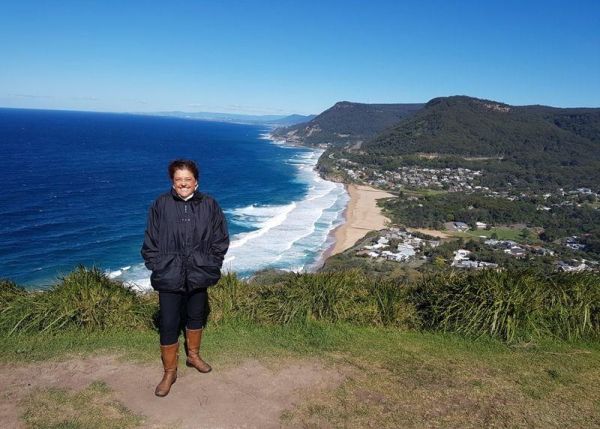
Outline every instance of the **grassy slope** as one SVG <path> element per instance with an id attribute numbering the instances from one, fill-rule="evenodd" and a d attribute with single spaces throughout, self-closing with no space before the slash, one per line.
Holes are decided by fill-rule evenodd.
<path id="1" fill-rule="evenodd" d="M 571 343 L 530 343 L 511 346 L 490 339 L 470 340 L 455 335 L 409 332 L 380 327 L 360 327 L 343 324 L 328 324 L 313 322 L 303 326 L 266 326 L 237 322 L 229 322 L 208 329 L 203 348 L 205 356 L 218 370 L 250 358 L 284 362 L 288 358 L 318 357 L 331 364 L 346 368 L 348 376 L 345 382 L 331 393 L 314 395 L 282 416 L 283 424 L 300 424 L 304 426 L 393 427 L 451 426 L 456 427 L 507 426 L 558 427 L 589 427 L 600 424 L 600 348 L 599 344 Z M 86 335 L 80 331 L 66 332 L 55 335 L 19 335 L 2 339 L 1 362 L 11 362 L 66 358 L 73 355 L 105 353 L 120 354 L 123 358 L 154 362 L 157 358 L 157 334 L 149 329 L 125 332 L 105 332 Z"/>

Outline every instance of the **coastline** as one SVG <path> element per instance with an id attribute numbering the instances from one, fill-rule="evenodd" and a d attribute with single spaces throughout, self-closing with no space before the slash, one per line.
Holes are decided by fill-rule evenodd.
<path id="1" fill-rule="evenodd" d="M 343 213 L 345 220 L 343 223 L 331 231 L 329 236 L 333 238 L 333 244 L 323 253 L 320 263 L 324 264 L 325 260 L 329 257 L 342 252 L 354 246 L 356 242 L 365 236 L 368 232 L 383 229 L 390 220 L 381 213 L 381 209 L 377 205 L 377 199 L 396 197 L 389 193 L 366 185 L 344 184 L 350 198 L 347 206 Z"/>
<path id="2" fill-rule="evenodd" d="M 377 206 L 377 200 L 384 198 L 391 198 L 396 196 L 388 192 L 377 189 L 367 185 L 360 185 L 342 182 L 349 197 L 348 203 L 342 212 L 343 222 L 328 232 L 326 242 L 330 243 L 308 270 L 315 271 L 324 265 L 327 258 L 344 251 L 352 247 L 369 232 L 385 228 L 390 220 L 382 214 L 381 208 Z M 264 137 L 275 144 L 292 147 L 301 147 L 319 151 L 324 149 L 308 146 L 295 142 L 291 142 L 286 139 L 276 140 L 271 133 L 265 133 Z M 315 173 L 325 180 L 332 182 L 341 182 L 324 176 L 315 169 Z"/>

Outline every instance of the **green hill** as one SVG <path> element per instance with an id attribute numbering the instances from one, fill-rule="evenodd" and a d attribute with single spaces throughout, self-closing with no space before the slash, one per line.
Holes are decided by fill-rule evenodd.
<path id="1" fill-rule="evenodd" d="M 373 137 L 387 128 L 397 123 L 402 119 L 410 116 L 423 107 L 423 104 L 366 104 L 343 101 L 337 103 L 308 122 L 277 129 L 273 133 L 277 138 L 281 138 L 293 143 L 312 145 L 326 144 L 330 143 L 339 144 L 355 143 Z"/>
<path id="2" fill-rule="evenodd" d="M 358 152 L 350 150 L 344 156 L 362 164 L 391 168 L 399 165 L 420 164 L 431 166 L 459 166 L 479 168 L 487 172 L 488 185 L 498 187 L 510 183 L 518 187 L 600 187 L 600 178 L 597 173 L 600 169 L 600 109 L 579 108 L 567 109 L 542 106 L 512 106 L 502 103 L 463 96 L 434 98 L 412 116 L 403 119 L 393 126 L 363 144 Z"/>
<path id="3" fill-rule="evenodd" d="M 600 109 L 558 109 L 541 106 L 528 106 L 516 107 L 492 101 L 460 96 L 433 99 L 427 103 L 424 109 L 363 145 L 364 150 L 374 153 L 387 154 L 431 152 L 470 156 L 501 156 L 510 158 L 553 159 L 560 155 L 575 161 L 579 157 L 600 156 L 589 153 L 598 147 L 595 143 L 600 137 Z"/>

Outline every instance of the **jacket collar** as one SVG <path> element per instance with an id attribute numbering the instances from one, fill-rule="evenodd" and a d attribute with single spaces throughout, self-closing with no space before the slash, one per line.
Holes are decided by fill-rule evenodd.
<path id="1" fill-rule="evenodd" d="M 196 190 L 195 192 L 194 190 L 193 196 L 187 201 L 201 201 L 203 197 L 202 193 Z M 170 192 L 172 196 L 175 200 L 182 201 L 186 201 L 181 198 L 173 188 L 171 188 Z"/>

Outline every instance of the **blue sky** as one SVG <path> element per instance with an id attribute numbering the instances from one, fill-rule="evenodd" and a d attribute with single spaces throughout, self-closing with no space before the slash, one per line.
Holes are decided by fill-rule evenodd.
<path id="1" fill-rule="evenodd" d="M 319 113 L 340 100 L 373 103 L 424 102 L 436 96 L 463 94 L 515 104 L 543 104 L 568 107 L 579 106 L 600 107 L 600 1 L 350 1 L 109 1 L 4 1 L 0 2 L 0 106 L 130 112 L 171 110 L 229 112 L 257 114 Z"/>

